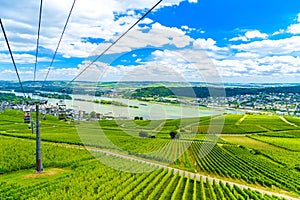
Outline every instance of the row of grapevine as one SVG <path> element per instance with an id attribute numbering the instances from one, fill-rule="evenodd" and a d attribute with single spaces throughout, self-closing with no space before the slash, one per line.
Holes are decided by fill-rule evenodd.
<path id="1" fill-rule="evenodd" d="M 222 147 L 215 145 L 210 152 L 206 156 L 202 156 L 206 150 L 203 143 L 194 142 L 191 146 L 190 150 L 197 164 L 197 169 L 203 172 L 212 173 L 216 173 L 220 175 L 229 177 L 234 178 L 242 179 L 248 182 L 253 183 L 258 183 L 262 185 L 271 187 L 273 185 L 285 189 L 291 190 L 296 192 L 300 192 L 300 187 L 297 181 L 300 179 L 300 175 L 292 172 L 287 174 L 285 168 L 277 166 L 270 162 L 264 161 L 263 163 L 259 158 L 257 159 L 250 153 L 246 150 L 238 147 L 234 147 L 225 145 Z"/>
<path id="2" fill-rule="evenodd" d="M 140 173 L 136 174 L 118 171 L 107 167 L 93 159 L 88 161 L 80 161 L 83 163 L 78 165 L 70 172 L 54 179 L 42 180 L 38 183 L 34 182 L 31 184 L 15 183 L 11 180 L 8 182 L 0 181 L 0 199 L 58 199 L 141 199 L 203 199 L 201 200 L 211 199 L 281 199 L 273 196 L 263 195 L 255 191 L 247 189 L 241 189 L 236 186 L 231 187 L 230 185 L 216 182 L 210 183 L 208 179 L 204 182 L 201 176 L 200 181 L 193 177 L 180 175 L 172 171 L 168 171 L 161 169 L 148 173 Z M 110 159 L 111 162 L 115 162 L 121 165 L 133 166 L 141 168 L 150 168 L 147 165 L 123 159 L 120 163 L 120 159 L 112 156 L 108 157 L 103 155 L 103 159 Z"/>
<path id="3" fill-rule="evenodd" d="M 0 155 L 1 153 L 0 161 L 1 165 L 0 166 L 0 174 L 13 171 L 31 168 L 35 166 L 35 142 L 30 140 L 25 140 L 0 136 Z M 62 167 L 67 166 L 74 162 L 77 162 L 84 159 L 91 159 L 92 157 L 88 151 L 63 147 L 54 145 L 46 144 L 42 144 L 44 167 Z"/>

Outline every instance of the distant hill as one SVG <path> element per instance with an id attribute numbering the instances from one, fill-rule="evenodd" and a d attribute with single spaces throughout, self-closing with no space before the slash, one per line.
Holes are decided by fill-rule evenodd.
<path id="1" fill-rule="evenodd" d="M 160 87 L 149 87 L 137 89 L 132 93 L 132 97 L 152 97 L 157 96 L 161 97 L 172 96 L 197 97 L 198 98 L 217 97 L 243 95 L 249 94 L 250 95 L 254 95 L 262 93 L 266 94 L 275 93 L 287 93 L 300 94 L 300 86 L 275 87 L 255 88 L 244 88 L 240 87 L 232 88 L 226 87 L 228 88 L 206 87 L 173 87 L 167 88 L 162 86 Z"/>

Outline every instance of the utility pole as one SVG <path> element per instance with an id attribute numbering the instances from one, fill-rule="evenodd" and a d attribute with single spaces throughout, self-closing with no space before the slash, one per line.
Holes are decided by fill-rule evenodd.
<path id="1" fill-rule="evenodd" d="M 39 103 L 41 102 L 36 102 L 36 173 L 38 173 L 43 172 L 42 155 L 41 140 L 40 133 L 40 129 L 39 112 Z"/>

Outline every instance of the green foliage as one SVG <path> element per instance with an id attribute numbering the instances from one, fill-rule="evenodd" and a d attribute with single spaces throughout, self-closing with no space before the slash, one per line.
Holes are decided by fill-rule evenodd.
<path id="1" fill-rule="evenodd" d="M 292 131 L 276 132 L 272 132 L 262 133 L 258 135 L 271 137 L 282 138 L 300 138 L 300 131 L 298 130 L 292 130 Z"/>
<path id="2" fill-rule="evenodd" d="M 141 131 L 140 133 L 139 131 L 139 136 L 144 138 L 148 138 L 149 136 L 147 132 Z"/>
<path id="3" fill-rule="evenodd" d="M 271 162 L 261 158 L 260 155 L 254 156 L 245 147 L 241 148 L 234 146 L 228 145 L 224 145 L 224 149 L 218 146 L 213 146 L 209 152 L 205 157 L 206 148 L 211 148 L 210 144 L 204 145 L 200 143 L 193 142 L 191 146 L 191 150 L 199 168 L 199 170 L 211 173 L 216 173 L 220 175 L 229 176 L 233 178 L 240 178 L 250 183 L 255 183 L 257 182 L 263 185 L 280 187 L 281 188 L 295 191 L 296 192 L 300 191 L 297 181 L 300 177 L 300 175 L 296 172 L 292 170 L 287 175 L 285 167 L 281 167 Z M 288 180 L 289 184 L 287 186 L 286 181 Z"/>
<path id="4" fill-rule="evenodd" d="M 260 136 L 254 135 L 250 137 L 252 138 L 261 141 L 262 141 L 269 144 L 277 146 L 288 150 L 300 152 L 300 138 L 280 138 L 274 137 Z"/>
<path id="5" fill-rule="evenodd" d="M 157 96 L 158 97 L 164 97 L 174 95 L 174 94 L 170 89 L 163 86 L 158 86 L 160 87 L 151 87 L 136 89 L 134 93 L 133 92 L 132 97 L 136 98 L 140 98 L 142 97 L 144 98 Z"/>
<path id="6" fill-rule="evenodd" d="M 124 107 L 128 107 L 128 105 L 124 103 L 112 100 L 95 100 L 94 103 L 97 103 L 107 105 L 111 105 Z"/>
<path id="7" fill-rule="evenodd" d="M 72 97 L 70 95 L 64 94 L 48 93 L 38 93 L 38 96 L 45 97 L 45 98 L 60 99 L 72 100 Z"/>
<path id="8" fill-rule="evenodd" d="M 288 121 L 297 125 L 300 126 L 300 118 L 298 117 L 291 116 L 287 115 L 284 115 L 284 118 Z"/>
<path id="9" fill-rule="evenodd" d="M 90 114 L 91 119 L 92 118 L 95 118 L 96 116 L 96 112 L 94 111 L 93 110 Z"/>
<path id="10" fill-rule="evenodd" d="M 262 156 L 261 158 L 264 158 L 260 161 L 262 162 L 271 161 L 276 164 L 279 165 L 286 167 L 286 169 L 294 169 L 295 165 L 300 165 L 300 160 L 295 158 L 299 157 L 300 153 L 298 152 L 291 151 L 281 148 L 275 146 L 261 141 L 255 140 L 249 137 L 243 136 L 223 136 L 222 138 L 227 141 L 234 144 L 241 146 L 241 145 L 249 149 L 251 149 L 257 152 L 259 151 Z M 286 132 L 283 132 L 279 135 L 284 135 L 284 133 L 289 133 L 290 131 Z"/>
<path id="11" fill-rule="evenodd" d="M 86 151 L 67 148 L 62 146 L 56 146 L 51 144 L 53 148 L 43 154 L 49 154 L 61 156 L 57 160 L 62 160 L 65 162 L 56 164 L 56 157 L 51 158 L 51 165 L 58 167 L 68 167 L 70 170 L 60 175 L 41 178 L 28 180 L 24 179 L 11 178 L 13 174 L 17 175 L 24 172 L 16 172 L 3 175 L 0 180 L 0 199 L 55 199 L 59 198 L 86 199 L 97 199 L 101 198 L 110 199 L 114 198 L 119 199 L 154 199 L 190 199 L 191 194 L 197 199 L 213 199 L 216 191 L 220 200 L 228 196 L 232 200 L 235 194 L 245 199 L 249 196 L 253 199 L 262 199 L 265 197 L 261 194 L 250 190 L 245 191 L 235 187 L 232 188 L 228 185 L 214 183 L 213 185 L 207 181 L 206 182 L 194 180 L 194 187 L 190 187 L 191 183 L 190 178 L 179 174 L 160 169 L 152 172 L 142 173 L 130 173 L 117 170 L 106 166 L 97 160 L 86 157 Z M 130 169 L 134 168 L 142 171 L 151 169 L 152 168 L 148 165 L 129 160 L 112 156 L 107 156 L 98 152 L 97 159 L 118 165 L 124 169 Z M 26 143 L 19 139 L 1 137 L 1 141 L 10 142 L 14 142 L 14 145 L 26 147 Z M 209 192 L 206 192 L 204 188 L 209 188 Z M 25 150 L 20 152 L 24 155 Z M 277 199 L 277 197 L 273 197 L 270 199 Z M 7 154 L 12 154 L 12 152 L 7 152 Z M 25 165 L 22 169 L 27 168 Z M 15 148 L 11 150 L 15 152 Z M 74 150 L 74 154 L 70 153 Z"/>
<path id="12" fill-rule="evenodd" d="M 143 120 L 143 117 L 136 116 L 135 115 L 134 120 Z"/>
<path id="13" fill-rule="evenodd" d="M 180 134 L 176 131 L 172 131 L 168 134 L 170 134 L 171 139 L 179 139 L 180 138 Z"/>
<path id="14" fill-rule="evenodd" d="M 24 103 L 30 100 L 30 98 L 26 98 L 18 96 L 17 96 L 13 93 L 0 93 L 0 102 L 5 102 L 3 101 L 9 102 L 15 105 Z"/>
<path id="15" fill-rule="evenodd" d="M 18 170 L 31 168 L 35 166 L 35 141 L 25 140 L 0 136 L 0 155 L 1 153 L 0 162 L 0 174 L 1 174 Z M 77 162 L 83 159 L 91 158 L 91 155 L 86 151 L 85 151 L 47 144 L 42 144 L 43 156 L 43 163 L 45 167 L 63 167 L 71 164 L 72 163 Z"/>

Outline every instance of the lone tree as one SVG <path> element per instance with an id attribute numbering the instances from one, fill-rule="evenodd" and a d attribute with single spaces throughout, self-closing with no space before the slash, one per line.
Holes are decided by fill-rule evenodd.
<path id="1" fill-rule="evenodd" d="M 135 115 L 134 120 L 143 120 L 143 117 L 136 116 Z"/>
<path id="2" fill-rule="evenodd" d="M 171 139 L 179 139 L 180 135 L 181 134 L 177 133 L 177 131 L 172 131 L 168 134 L 170 134 Z"/>
<path id="3" fill-rule="evenodd" d="M 139 133 L 140 138 L 141 137 L 148 138 L 149 136 L 147 132 L 141 131 Z"/>
<path id="4" fill-rule="evenodd" d="M 94 111 L 93 110 L 90 114 L 90 118 L 95 118 L 96 116 L 96 112 Z"/>

